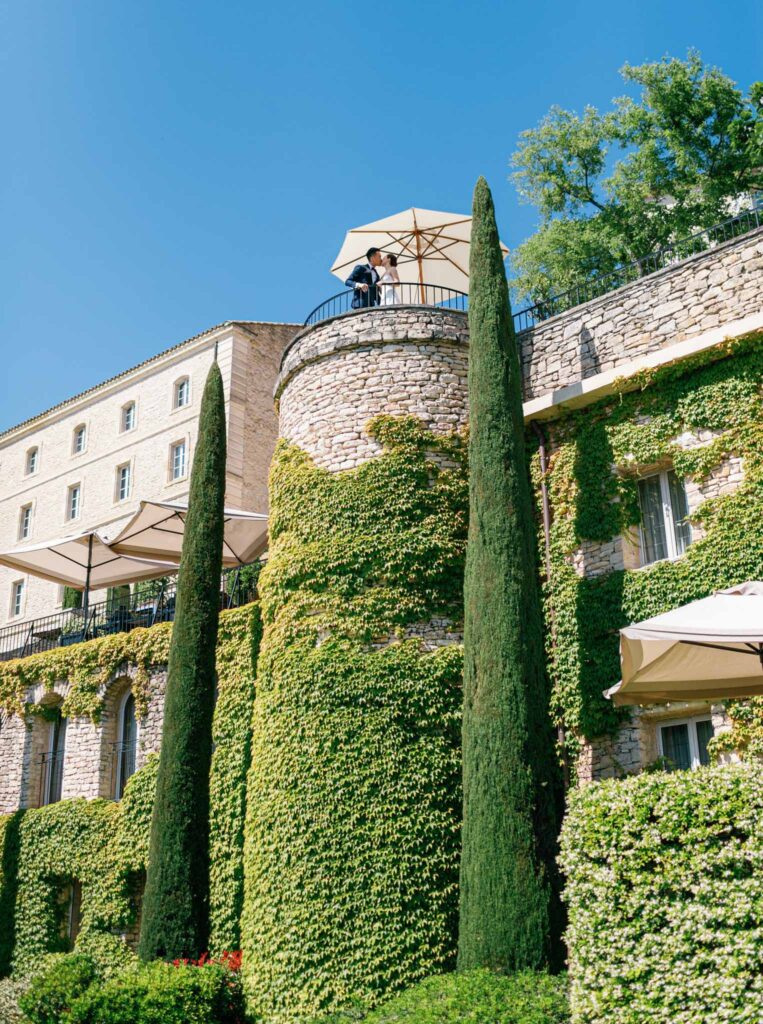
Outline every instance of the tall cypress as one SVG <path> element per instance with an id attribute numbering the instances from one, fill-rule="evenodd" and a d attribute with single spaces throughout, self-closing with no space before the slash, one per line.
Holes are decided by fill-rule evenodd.
<path id="1" fill-rule="evenodd" d="M 215 652 L 218 624 L 224 518 L 226 439 L 223 385 L 218 365 L 214 363 L 208 374 L 201 405 L 198 440 L 192 469 L 189 500 L 178 579 L 176 612 L 169 654 L 160 762 L 151 825 L 149 855 L 139 946 L 141 959 L 195 957 L 208 947 L 209 858 L 209 785 L 215 681 Z"/>
<path id="2" fill-rule="evenodd" d="M 459 969 L 486 967 L 501 971 L 558 965 L 560 915 L 555 858 L 561 796 L 549 709 L 530 484 L 522 415 L 521 372 L 491 193 L 484 178 L 479 179 L 474 192 L 470 263 L 470 300 L 469 304 L 470 510 L 465 582 L 463 761 L 464 807 L 460 882 Z"/>

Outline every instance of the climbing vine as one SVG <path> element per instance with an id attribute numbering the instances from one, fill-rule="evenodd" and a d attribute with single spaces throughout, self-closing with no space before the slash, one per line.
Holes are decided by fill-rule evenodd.
<path id="1" fill-rule="evenodd" d="M 260 581 L 264 632 L 258 672 L 247 801 L 245 898 L 242 934 L 245 979 L 252 1011 L 273 1020 L 299 1021 L 357 998 L 366 1003 L 454 962 L 460 813 L 460 726 L 462 647 L 456 641 L 463 613 L 462 583 L 467 521 L 466 449 L 463 436 L 432 434 L 413 418 L 378 417 L 366 426 L 384 450 L 354 470 L 334 474 L 317 466 L 301 448 L 281 442 L 276 453 L 270 476 L 270 556 Z M 429 635 L 429 648 L 418 637 Z"/>
<path id="2" fill-rule="evenodd" d="M 602 691 L 616 682 L 619 675 L 618 630 L 628 623 L 654 615 L 747 579 L 763 576 L 763 353 L 762 334 L 724 343 L 690 359 L 619 381 L 615 396 L 561 418 L 550 433 L 553 452 L 546 475 L 553 517 L 551 533 L 551 578 L 546 590 L 548 652 L 553 681 L 553 706 L 557 721 L 566 728 L 573 755 L 582 739 L 613 732 L 625 714 L 603 698 Z M 645 470 L 674 465 L 677 474 L 701 484 L 731 455 L 743 459 L 744 479 L 735 491 L 704 500 L 691 517 L 698 537 L 679 560 L 658 562 L 642 569 L 622 569 L 591 577 L 580 576 L 573 565 L 574 552 L 588 542 L 606 543 L 639 524 L 637 476 Z M 728 708 L 739 729 L 747 729 L 759 702 Z"/>
<path id="3" fill-rule="evenodd" d="M 129 781 L 121 802 L 76 799 L 0 817 L 0 976 L 11 970 L 24 975 L 31 960 L 66 947 L 61 935 L 62 907 L 58 898 L 65 883 L 77 878 L 82 888 L 82 922 L 76 948 L 94 955 L 108 971 L 133 956 L 120 935 L 135 928 L 139 879 L 145 870 L 158 757 L 154 756 Z M 249 756 L 255 666 L 260 634 L 257 604 L 221 613 L 217 650 L 218 696 L 213 725 L 214 752 L 211 771 L 210 884 L 211 949 L 237 949 L 243 885 L 243 830 L 245 785 Z M 163 625 L 150 630 L 140 630 L 67 648 L 5 664 L 5 679 L 15 686 L 72 681 L 64 706 L 96 718 L 104 697 L 103 686 L 122 664 L 142 664 L 146 673 L 165 659 L 171 626 Z M 22 695 L 16 707 L 27 709 Z"/>

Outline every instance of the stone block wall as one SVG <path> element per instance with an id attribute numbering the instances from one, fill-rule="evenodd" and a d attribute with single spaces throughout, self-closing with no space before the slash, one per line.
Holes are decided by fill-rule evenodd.
<path id="1" fill-rule="evenodd" d="M 526 400 L 533 399 L 641 356 L 685 340 L 727 323 L 761 311 L 761 272 L 763 268 L 763 227 L 678 263 L 536 325 L 519 336 Z"/>
<path id="2" fill-rule="evenodd" d="M 286 352 L 274 393 L 279 406 L 281 435 L 304 449 L 322 466 L 333 471 L 353 468 L 379 452 L 379 446 L 365 432 L 366 422 L 376 414 L 414 415 L 435 431 L 448 431 L 464 427 L 467 416 L 467 358 L 468 330 L 466 314 L 432 308 L 408 307 L 380 307 L 318 324 L 299 333 Z"/>
<path id="3" fill-rule="evenodd" d="M 116 783 L 116 765 L 114 745 L 118 742 L 118 721 L 122 700 L 131 687 L 136 669 L 125 665 L 102 691 L 103 707 L 100 722 L 94 723 L 87 717 L 67 718 L 62 777 L 61 798 L 114 798 Z M 0 814 L 39 805 L 41 789 L 41 756 L 50 750 L 50 721 L 39 715 L 18 716 L 2 713 L 0 720 Z M 149 677 L 147 713 L 138 723 L 136 750 L 136 770 L 141 768 L 150 754 L 160 750 L 166 675 L 165 666 L 157 666 Z M 70 684 L 63 680 L 48 688 L 38 686 L 29 690 L 28 700 L 54 706 L 66 696 Z"/>

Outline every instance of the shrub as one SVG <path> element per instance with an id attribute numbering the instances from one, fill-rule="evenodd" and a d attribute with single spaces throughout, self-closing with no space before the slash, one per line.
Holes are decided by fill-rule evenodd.
<path id="1" fill-rule="evenodd" d="M 499 975 L 484 969 L 432 977 L 398 995 L 366 1016 L 357 1014 L 351 1010 L 322 1022 L 322 1024 L 343 1024 L 361 1020 L 368 1024 L 475 1024 L 566 1024 L 570 1020 L 565 978 L 525 971 L 512 975 Z"/>
<path id="2" fill-rule="evenodd" d="M 759 765 L 702 768 L 692 772 L 658 773 L 588 786 L 575 792 L 562 834 L 562 866 L 567 875 L 565 896 L 569 909 L 568 939 L 573 1020 L 578 1024 L 649 1024 L 666 1021 L 672 1024 L 759 1024 L 763 1017 L 763 769 Z"/>
<path id="3" fill-rule="evenodd" d="M 33 981 L 27 993 L 21 997 L 20 1005 L 31 1024 L 243 1024 L 243 1003 L 238 976 L 224 963 L 207 961 L 200 965 L 173 965 L 158 961 L 145 965 L 136 962 L 121 972 L 104 981 L 98 974 L 92 959 L 76 954 L 48 959 L 52 961 L 47 971 Z"/>
<path id="4" fill-rule="evenodd" d="M 5 1024 L 28 1024 L 28 1018 L 23 1015 L 19 1005 L 20 998 L 29 990 L 31 980 L 24 978 L 8 978 L 0 979 L 0 1023 Z"/>
<path id="5" fill-rule="evenodd" d="M 95 965 L 89 957 L 79 954 L 50 957 L 50 966 L 42 973 L 33 979 L 28 991 L 20 998 L 19 1006 L 33 1024 L 56 1024 L 67 1019 L 71 1006 L 88 988 L 97 976 Z"/>

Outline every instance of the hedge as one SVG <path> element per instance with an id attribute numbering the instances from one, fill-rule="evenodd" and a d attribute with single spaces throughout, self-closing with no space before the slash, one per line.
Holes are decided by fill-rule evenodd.
<path id="1" fill-rule="evenodd" d="M 562 835 L 561 865 L 567 877 L 565 896 L 569 911 L 568 941 L 573 1024 L 758 1024 L 763 1018 L 763 768 L 759 764 L 702 768 L 692 772 L 657 773 L 587 786 L 573 793 Z"/>
<path id="2" fill-rule="evenodd" d="M 251 1008 L 271 1021 L 300 1020 L 358 997 L 368 1003 L 454 962 L 460 807 L 460 731 L 462 652 L 459 644 L 426 651 L 406 628 L 438 618 L 460 624 L 467 499 L 465 444 L 460 436 L 430 434 L 416 419 L 380 417 L 367 427 L 383 446 L 382 454 L 353 470 L 335 475 L 319 467 L 298 447 L 280 442 L 271 471 L 270 556 L 260 580 L 264 630 L 258 672 L 247 805 L 244 913 L 242 927 L 245 981 Z"/>

